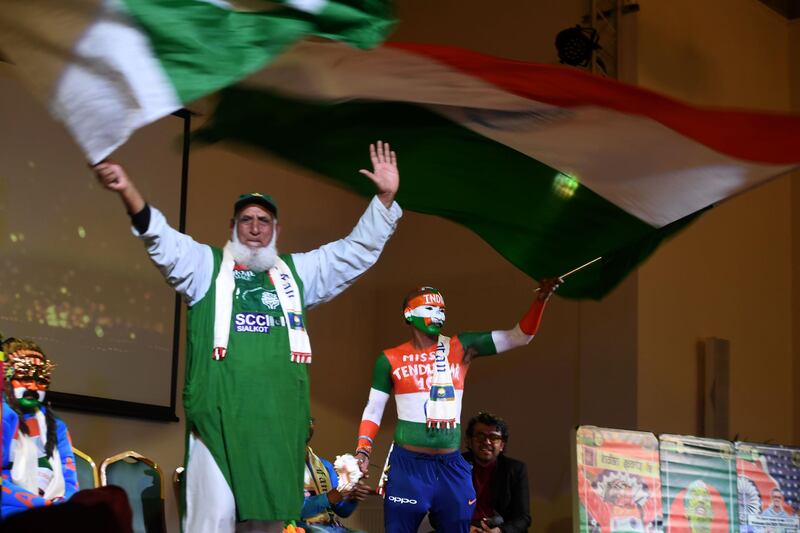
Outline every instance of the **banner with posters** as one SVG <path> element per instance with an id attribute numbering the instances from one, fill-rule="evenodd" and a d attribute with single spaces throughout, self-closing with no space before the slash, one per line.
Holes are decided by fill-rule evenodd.
<path id="1" fill-rule="evenodd" d="M 574 466 L 576 471 L 573 499 L 575 510 L 574 532 L 580 533 L 662 533 L 661 490 L 659 476 L 659 462 L 658 441 L 652 433 L 609 429 L 592 426 L 581 426 L 577 429 Z"/>
<path id="2" fill-rule="evenodd" d="M 674 435 L 661 435 L 660 442 L 661 480 L 664 501 L 663 510 L 666 517 L 666 533 L 737 533 L 738 524 L 736 463 L 733 444 L 726 441 Z"/>
<path id="3" fill-rule="evenodd" d="M 800 491 L 800 449 L 781 446 L 737 442 L 735 446 L 738 481 L 739 516 L 741 533 L 800 533 L 800 521 L 798 510 Z"/>

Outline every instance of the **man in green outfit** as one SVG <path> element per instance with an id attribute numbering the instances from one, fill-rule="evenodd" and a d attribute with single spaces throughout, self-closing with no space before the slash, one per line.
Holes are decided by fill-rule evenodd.
<path id="1" fill-rule="evenodd" d="M 152 260 L 188 304 L 187 357 L 184 396 L 188 438 L 186 480 L 186 515 L 183 530 L 193 533 L 247 531 L 281 531 L 283 521 L 299 518 L 303 502 L 303 474 L 310 405 L 307 364 L 313 359 L 305 322 L 306 309 L 335 297 L 376 262 L 402 213 L 394 198 L 400 182 L 395 155 L 389 145 L 380 141 L 369 148 L 373 169 L 359 171 L 373 181 L 379 191 L 349 236 L 306 253 L 277 254 L 276 242 L 279 232 L 277 203 L 269 196 L 258 193 L 243 194 L 235 203 L 231 239 L 223 249 L 201 244 L 169 227 L 163 215 L 145 201 L 120 165 L 107 161 L 93 167 L 102 186 L 119 194 L 131 218 L 135 232 L 144 242 Z"/>

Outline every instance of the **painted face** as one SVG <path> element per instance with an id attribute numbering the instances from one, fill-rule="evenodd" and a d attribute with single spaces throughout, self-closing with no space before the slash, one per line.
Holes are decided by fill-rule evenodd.
<path id="1" fill-rule="evenodd" d="M 31 409 L 40 407 L 44 399 L 50 383 L 50 376 L 54 365 L 40 353 L 34 350 L 22 349 L 13 353 L 8 356 L 9 365 L 7 369 L 8 376 L 15 396 L 18 400 L 21 407 L 25 409 Z"/>
<path id="2" fill-rule="evenodd" d="M 39 408 L 44 401 L 47 385 L 38 382 L 32 379 L 26 378 L 22 380 L 12 379 L 11 383 L 15 396 L 19 402 L 20 406 L 26 409 Z"/>
<path id="3" fill-rule="evenodd" d="M 427 292 L 414 297 L 409 301 L 404 313 L 405 319 L 416 328 L 424 333 L 431 335 L 438 335 L 445 322 L 445 305 L 442 295 L 438 292 Z"/>

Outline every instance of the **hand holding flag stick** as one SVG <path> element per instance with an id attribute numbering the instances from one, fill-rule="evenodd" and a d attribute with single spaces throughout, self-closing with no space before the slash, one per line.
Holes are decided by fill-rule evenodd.
<path id="1" fill-rule="evenodd" d="M 540 292 L 539 299 L 547 299 L 567 277 L 589 266 L 602 259 L 602 257 L 598 257 L 582 265 L 577 267 L 558 277 L 554 278 L 547 278 L 540 281 L 540 286 L 535 289 L 534 292 Z"/>
<path id="2" fill-rule="evenodd" d="M 91 166 L 100 184 L 108 190 L 118 194 L 126 207 L 127 211 L 131 214 L 135 214 L 144 209 L 146 203 L 143 197 L 127 174 L 123 166 L 109 159 L 106 159 L 101 162 Z"/>

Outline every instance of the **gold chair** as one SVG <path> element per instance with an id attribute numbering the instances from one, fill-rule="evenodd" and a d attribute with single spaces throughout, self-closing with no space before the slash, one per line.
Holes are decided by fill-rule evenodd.
<path id="1" fill-rule="evenodd" d="M 112 485 L 120 486 L 127 493 L 133 514 L 133 530 L 137 533 L 162 533 L 166 531 L 164 504 L 164 493 L 163 474 L 160 467 L 153 461 L 134 451 L 126 451 L 108 458 L 102 462 L 100 469 L 100 478 L 103 486 Z"/>
<path id="2" fill-rule="evenodd" d="M 74 447 L 72 449 L 75 456 L 76 467 L 79 486 L 80 490 L 97 488 L 100 484 L 99 473 L 96 465 L 92 458 L 87 454 Z"/>

